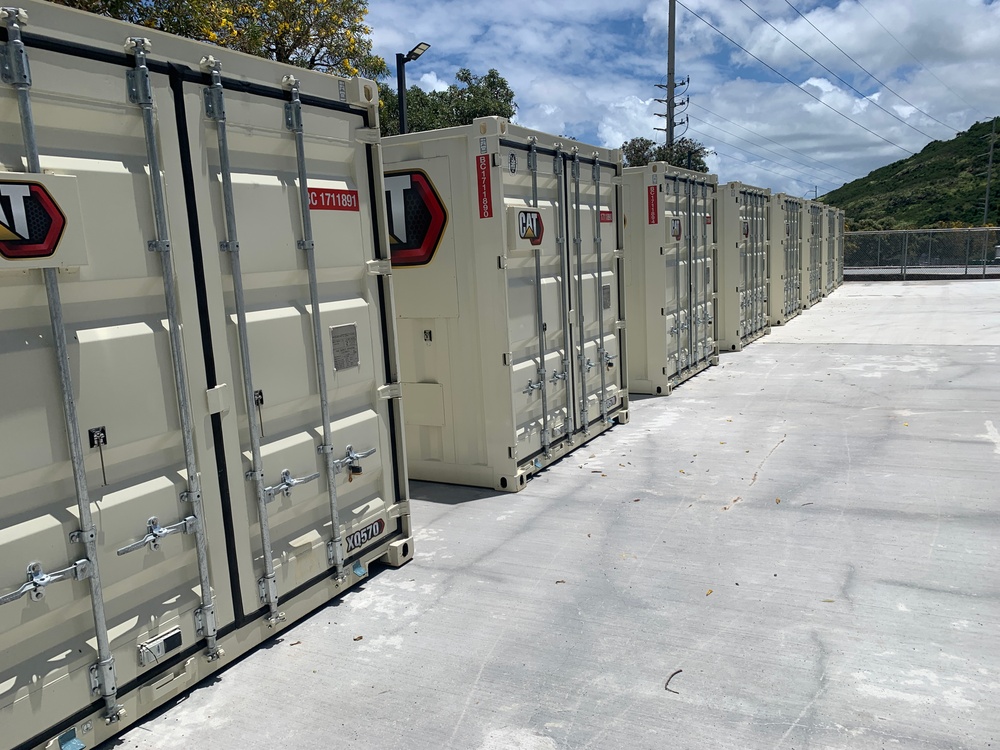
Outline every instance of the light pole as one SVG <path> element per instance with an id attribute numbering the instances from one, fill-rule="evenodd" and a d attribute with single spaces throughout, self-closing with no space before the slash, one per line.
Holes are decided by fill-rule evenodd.
<path id="1" fill-rule="evenodd" d="M 406 54 L 396 53 L 397 86 L 398 100 L 399 128 L 400 134 L 405 134 L 407 131 L 406 114 L 406 90 L 405 63 L 418 59 L 430 46 L 428 43 L 422 42 L 418 44 Z"/>

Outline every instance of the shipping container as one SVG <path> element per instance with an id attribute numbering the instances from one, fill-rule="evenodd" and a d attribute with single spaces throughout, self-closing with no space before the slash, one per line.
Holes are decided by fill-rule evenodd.
<path id="1" fill-rule="evenodd" d="M 837 267 L 838 263 L 837 258 L 839 244 L 839 210 L 833 207 L 827 207 L 825 211 L 826 219 L 826 226 L 824 247 L 823 282 L 824 295 L 830 295 L 836 288 Z"/>
<path id="2" fill-rule="evenodd" d="M 768 268 L 771 190 L 732 182 L 719 186 L 716 203 L 716 335 L 719 351 L 738 351 L 769 331 Z"/>
<path id="3" fill-rule="evenodd" d="M 628 406 L 620 210 L 620 153 L 527 129 L 493 117 L 475 120 L 471 125 L 392 137 L 383 140 L 409 472 L 414 478 L 519 491 L 532 474 L 617 423 L 628 421 Z"/>
<path id="4" fill-rule="evenodd" d="M 0 134 L 0 333 L 0 425 L 0 723 L 5 747 L 91 748 L 360 581 L 377 560 L 398 566 L 412 556 L 398 379 L 375 83 L 300 70 L 43 2 L 26 2 L 27 12 L 0 11 L 6 34 Z"/>
<path id="5" fill-rule="evenodd" d="M 842 286 L 844 279 L 844 247 L 845 239 L 844 235 L 846 219 L 845 210 L 837 209 L 837 232 L 838 234 L 836 248 L 835 275 L 835 283 L 837 287 Z"/>
<path id="6" fill-rule="evenodd" d="M 678 384 L 718 361 L 714 335 L 714 293 L 713 260 L 715 252 L 713 222 L 717 177 L 658 163 L 624 169 L 623 196 L 625 235 L 625 273 L 628 304 L 629 390 L 636 393 L 665 394 Z"/>
<path id="7" fill-rule="evenodd" d="M 802 309 L 808 309 L 821 300 L 823 295 L 822 286 L 822 268 L 824 247 L 825 207 L 816 201 L 804 201 L 803 247 L 801 269 L 802 280 L 801 297 Z"/>
<path id="8" fill-rule="evenodd" d="M 769 325 L 781 325 L 799 314 L 801 310 L 801 264 L 803 221 L 803 200 L 780 192 L 771 196 L 770 225 L 770 243 L 768 257 L 768 283 Z"/>

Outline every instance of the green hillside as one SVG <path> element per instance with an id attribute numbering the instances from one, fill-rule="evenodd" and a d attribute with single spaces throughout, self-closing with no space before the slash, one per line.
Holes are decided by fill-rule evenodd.
<path id="1" fill-rule="evenodd" d="M 918 154 L 873 171 L 867 177 L 856 180 L 819 198 L 824 202 L 845 210 L 850 230 L 923 228 L 945 226 L 978 226 L 982 224 L 991 121 L 976 124 L 950 141 L 932 141 Z M 1000 136 L 994 156 L 994 175 L 991 191 L 989 224 L 996 224 L 1000 205 Z"/>

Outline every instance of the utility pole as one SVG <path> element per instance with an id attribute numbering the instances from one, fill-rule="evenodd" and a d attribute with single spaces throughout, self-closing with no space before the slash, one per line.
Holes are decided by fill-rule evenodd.
<path id="1" fill-rule="evenodd" d="M 674 144 L 675 126 L 674 120 L 675 114 L 675 48 L 676 26 L 676 0 L 669 0 L 668 21 L 668 50 L 667 73 L 667 91 L 666 144 L 668 148 L 672 148 Z"/>
<path id="2" fill-rule="evenodd" d="M 686 119 L 680 123 L 676 122 L 677 108 L 677 91 L 678 81 L 676 80 L 675 61 L 676 35 L 676 0 L 668 0 L 668 39 L 667 62 L 667 80 L 665 84 L 656 84 L 657 88 L 666 89 L 666 97 L 654 101 L 664 104 L 666 109 L 666 113 L 656 113 L 656 116 L 666 118 L 665 127 L 653 129 L 666 133 L 666 148 L 672 149 L 676 141 L 676 133 L 675 129 L 678 124 L 686 124 Z M 686 92 L 690 82 L 690 78 L 680 82 Z M 684 112 L 689 99 L 681 102 Z"/>

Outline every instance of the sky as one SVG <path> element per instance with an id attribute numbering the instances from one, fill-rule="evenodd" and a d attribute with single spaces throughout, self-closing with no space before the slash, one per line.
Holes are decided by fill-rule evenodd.
<path id="1" fill-rule="evenodd" d="M 676 118 L 689 120 L 676 130 L 713 148 L 707 164 L 722 182 L 737 181 L 799 196 L 822 195 L 881 166 L 908 157 L 933 140 L 947 140 L 974 124 L 1000 114 L 1000 0 L 677 0 L 675 79 L 691 81 L 679 98 L 691 102 Z M 492 3 L 457 0 L 369 0 L 369 23 L 376 53 L 384 56 L 394 76 L 395 55 L 424 40 L 432 46 L 419 60 L 406 64 L 407 83 L 429 90 L 445 88 L 462 66 L 480 75 L 495 67 L 515 91 L 518 124 L 557 135 L 568 135 L 593 145 L 616 147 L 636 135 L 663 142 L 662 99 L 667 67 L 667 0 L 514 0 Z"/>

